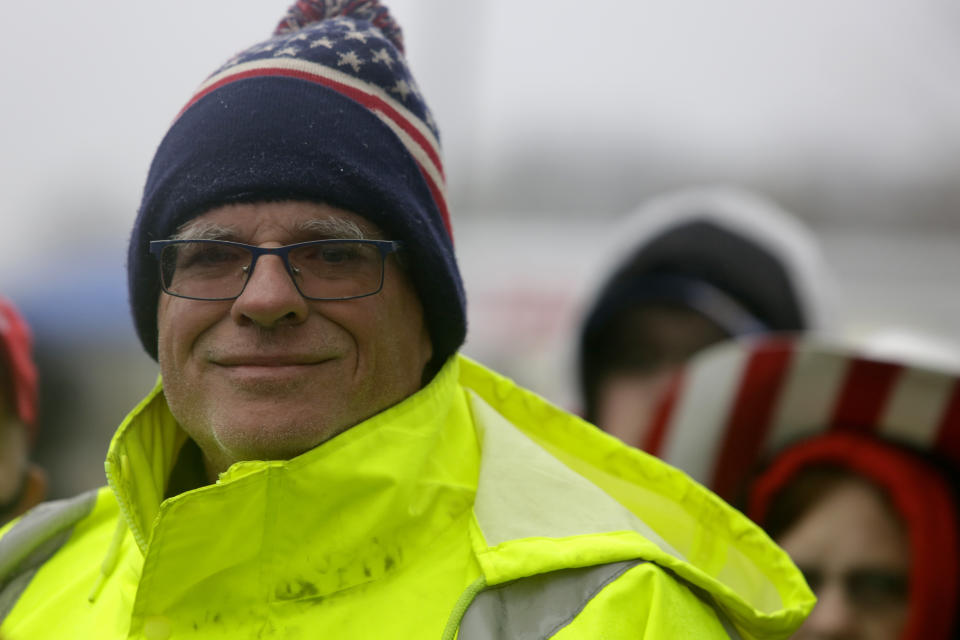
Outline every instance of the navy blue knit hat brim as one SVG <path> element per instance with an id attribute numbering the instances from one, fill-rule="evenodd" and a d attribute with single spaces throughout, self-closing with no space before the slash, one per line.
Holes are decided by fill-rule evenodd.
<path id="1" fill-rule="evenodd" d="M 321 85 L 288 77 L 258 77 L 225 85 L 191 105 L 171 127 L 154 157 L 130 243 L 128 259 L 129 292 L 138 336 L 149 355 L 157 357 L 157 308 L 160 293 L 157 266 L 148 249 L 150 240 L 169 238 L 179 226 L 207 210 L 226 203 L 285 199 L 324 202 L 362 216 L 382 229 L 388 238 L 404 242 L 410 276 L 424 306 L 425 320 L 433 342 L 434 360 L 441 362 L 458 350 L 466 335 L 465 295 L 446 226 L 424 175 L 399 138 L 377 115 L 346 97 Z"/>

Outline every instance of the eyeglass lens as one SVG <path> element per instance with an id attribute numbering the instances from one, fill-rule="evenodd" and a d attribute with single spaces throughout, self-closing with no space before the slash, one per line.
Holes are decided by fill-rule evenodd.
<path id="1" fill-rule="evenodd" d="M 356 241 L 328 240 L 305 244 L 291 250 L 287 254 L 291 275 L 300 293 L 309 298 L 326 299 L 348 298 L 369 295 L 380 289 L 383 275 L 383 257 L 377 245 Z M 161 271 L 164 287 L 169 293 L 190 298 L 207 299 L 231 299 L 240 295 L 252 271 L 253 253 L 246 247 L 209 241 L 185 241 L 165 246 L 161 255 Z"/>

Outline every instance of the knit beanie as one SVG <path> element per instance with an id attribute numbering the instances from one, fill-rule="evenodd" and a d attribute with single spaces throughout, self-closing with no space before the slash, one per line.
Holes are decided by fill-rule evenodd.
<path id="1" fill-rule="evenodd" d="M 231 203 L 286 200 L 322 202 L 361 215 L 384 231 L 387 239 L 402 241 L 408 272 L 421 301 L 434 352 L 429 369 L 434 371 L 463 344 L 466 332 L 465 296 L 453 249 L 438 134 L 434 120 L 405 62 L 400 27 L 376 0 L 300 0 L 290 8 L 271 38 L 238 53 L 207 78 L 184 106 L 160 144 L 150 168 L 128 250 L 128 281 L 131 306 L 138 337 L 151 357 L 157 359 L 157 311 L 160 288 L 157 263 L 149 253 L 149 241 L 169 238 L 182 224 L 215 207 Z"/>
<path id="2" fill-rule="evenodd" d="M 9 392 L 9 399 L 16 414 L 29 431 L 32 439 L 36 428 L 38 393 L 38 385 L 37 372 L 31 352 L 32 346 L 32 335 L 28 326 L 20 314 L 11 302 L 0 296 L 0 365 L 6 369 L 9 382 L 9 389 L 2 392 Z"/>

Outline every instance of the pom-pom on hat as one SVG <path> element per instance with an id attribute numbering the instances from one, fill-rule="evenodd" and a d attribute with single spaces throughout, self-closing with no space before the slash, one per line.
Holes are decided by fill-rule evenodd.
<path id="1" fill-rule="evenodd" d="M 1 391 L 9 394 L 9 400 L 14 411 L 33 437 L 36 427 L 38 392 L 37 372 L 32 356 L 32 335 L 28 326 L 11 302 L 0 296 L 0 366 L 5 367 L 9 388 Z"/>
<path id="2" fill-rule="evenodd" d="M 438 132 L 430 112 L 405 63 L 400 27 L 376 0 L 300 0 L 289 9 L 271 38 L 236 54 L 202 83 L 172 124 L 153 158 L 131 239 L 128 258 L 130 300 L 138 336 L 149 355 L 157 357 L 157 308 L 160 289 L 156 263 L 149 253 L 149 241 L 168 238 L 180 225 L 221 204 L 272 200 L 302 200 L 322 202 L 359 214 L 381 228 L 390 239 L 403 241 L 410 275 L 421 301 L 434 349 L 434 370 L 460 347 L 466 335 L 465 296 L 453 250 Z"/>

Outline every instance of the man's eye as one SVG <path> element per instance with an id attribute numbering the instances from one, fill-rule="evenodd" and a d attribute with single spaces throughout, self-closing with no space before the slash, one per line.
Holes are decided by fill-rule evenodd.
<path id="1" fill-rule="evenodd" d="M 243 251 L 235 248 L 224 246 L 206 246 L 191 248 L 181 252 L 178 262 L 178 268 L 200 268 L 238 263 L 243 260 Z"/>
<path id="2" fill-rule="evenodd" d="M 296 260 L 328 265 L 339 265 L 358 259 L 358 250 L 356 246 L 338 244 L 325 246 L 321 245 L 309 248 L 308 251 L 297 252 L 294 256 Z"/>
<path id="3" fill-rule="evenodd" d="M 331 263 L 339 263 L 347 261 L 351 259 L 355 253 L 348 248 L 340 247 L 336 248 L 330 248 L 322 250 L 322 259 Z"/>

